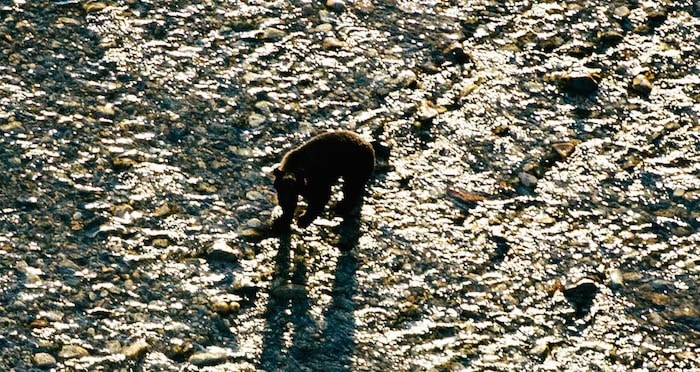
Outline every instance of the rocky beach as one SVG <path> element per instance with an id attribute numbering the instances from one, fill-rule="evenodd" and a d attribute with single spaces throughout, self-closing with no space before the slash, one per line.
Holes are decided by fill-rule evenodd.
<path id="1" fill-rule="evenodd" d="M 700 370 L 700 0 L 552 1 L 439 0 L 151 1 L 16 0 L 0 4 L 0 371 L 54 370 L 125 371 L 509 371 L 513 370 L 624 371 Z M 286 152 L 318 133 L 342 129 L 356 131 L 373 144 L 378 159 L 358 221 L 338 218 L 329 209 L 309 227 L 275 238 L 266 233 L 267 223 L 279 213 L 271 172 Z"/>

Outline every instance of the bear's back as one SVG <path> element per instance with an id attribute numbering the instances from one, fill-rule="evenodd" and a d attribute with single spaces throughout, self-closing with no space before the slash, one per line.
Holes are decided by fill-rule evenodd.
<path id="1" fill-rule="evenodd" d="M 356 133 L 344 130 L 342 131 L 326 132 L 315 137 L 289 152 L 282 161 L 281 168 L 287 171 L 303 170 L 304 173 L 312 175 L 321 175 L 331 177 L 345 176 L 359 174 L 371 173 L 374 166 L 374 151 L 371 145 Z"/>

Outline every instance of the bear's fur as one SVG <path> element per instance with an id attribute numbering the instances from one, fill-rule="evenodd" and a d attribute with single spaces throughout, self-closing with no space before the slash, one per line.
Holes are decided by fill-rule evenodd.
<path id="1" fill-rule="evenodd" d="M 292 222 L 297 205 L 298 195 L 303 196 L 308 205 L 307 210 L 298 218 L 297 225 L 304 228 L 320 215 L 331 196 L 331 187 L 342 177 L 344 182 L 343 189 L 344 198 L 336 207 L 336 211 L 342 215 L 347 215 L 359 209 L 362 201 L 365 186 L 369 180 L 374 169 L 375 155 L 373 147 L 356 133 L 349 131 L 336 131 L 320 134 L 285 154 L 278 168 L 274 170 L 274 186 L 277 192 L 278 202 L 283 212 L 273 225 L 275 230 L 287 230 Z"/>

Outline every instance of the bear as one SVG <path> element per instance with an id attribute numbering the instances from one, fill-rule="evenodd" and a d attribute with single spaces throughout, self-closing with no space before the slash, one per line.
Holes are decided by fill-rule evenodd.
<path id="1" fill-rule="evenodd" d="M 278 166 L 274 171 L 274 188 L 276 189 L 278 202 L 283 212 L 281 216 L 275 220 L 272 227 L 274 231 L 288 231 L 293 220 L 299 194 L 307 201 L 307 210 L 297 219 L 297 224 L 301 229 L 309 226 L 323 211 L 331 196 L 331 188 L 341 177 L 344 183 L 342 189 L 344 197 L 335 207 L 336 212 L 345 217 L 359 210 L 361 205 L 366 185 L 370 179 L 375 167 L 375 153 L 373 147 L 359 135 L 351 131 L 343 130 L 322 133 L 286 153 Z"/>

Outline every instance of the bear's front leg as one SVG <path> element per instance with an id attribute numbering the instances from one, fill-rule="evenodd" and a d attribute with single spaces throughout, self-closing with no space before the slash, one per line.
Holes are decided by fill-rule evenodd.
<path id="1" fill-rule="evenodd" d="M 297 225 L 302 228 L 309 226 L 322 212 L 329 200 L 331 195 L 331 184 L 326 182 L 317 182 L 319 183 L 309 185 L 308 188 L 304 194 L 308 204 L 307 210 L 299 217 Z"/>
<path id="2" fill-rule="evenodd" d="M 281 233 L 290 231 L 297 205 L 298 196 L 294 190 L 288 190 L 281 187 L 278 191 L 278 202 L 282 210 L 282 215 L 275 219 L 272 225 L 272 231 L 275 233 Z"/>

